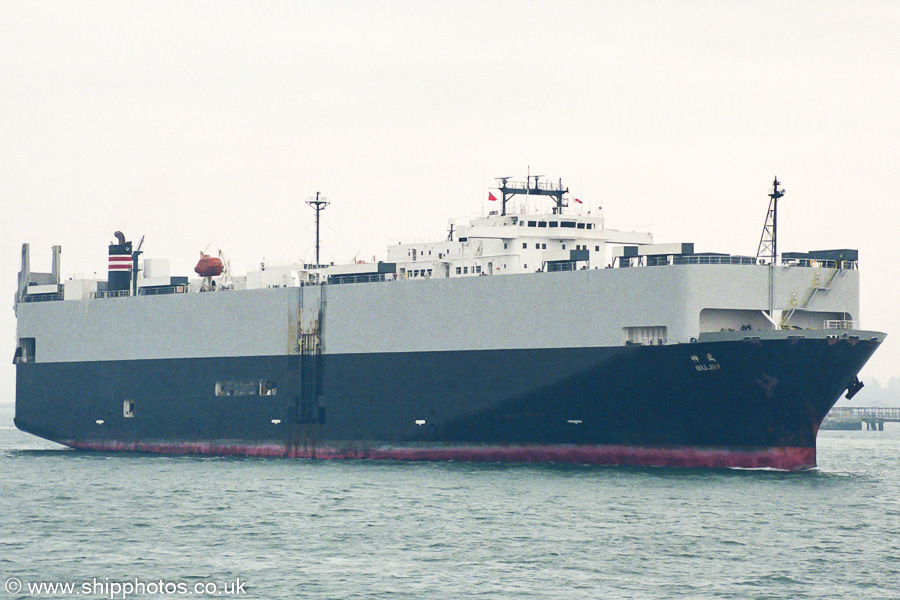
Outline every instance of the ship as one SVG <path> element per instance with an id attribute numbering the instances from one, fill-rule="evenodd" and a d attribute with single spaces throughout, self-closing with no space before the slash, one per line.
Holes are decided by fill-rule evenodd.
<path id="1" fill-rule="evenodd" d="M 449 233 L 427 240 L 391 242 L 383 260 L 336 265 L 319 262 L 318 218 L 329 202 L 318 194 L 308 202 L 316 214 L 316 262 L 281 265 L 263 263 L 239 276 L 223 256 L 202 255 L 193 275 L 172 275 L 169 259 L 149 258 L 119 231 L 110 245 L 107 279 L 60 276 L 61 247 L 54 246 L 50 272 L 31 272 L 28 244 L 23 244 L 15 307 L 17 320 L 15 424 L 20 430 L 79 450 L 90 451 L 305 458 L 545 463 L 802 470 L 816 467 L 816 435 L 825 416 L 842 394 L 851 398 L 862 386 L 857 374 L 884 339 L 885 333 L 859 329 L 859 258 L 856 249 L 777 252 L 777 206 L 784 191 L 775 178 L 756 256 L 695 251 L 692 243 L 655 243 L 650 233 L 607 228 L 602 210 L 586 208 L 562 183 L 529 176 L 522 181 L 501 177 L 488 198 L 491 209 L 470 220 L 450 220 Z"/>

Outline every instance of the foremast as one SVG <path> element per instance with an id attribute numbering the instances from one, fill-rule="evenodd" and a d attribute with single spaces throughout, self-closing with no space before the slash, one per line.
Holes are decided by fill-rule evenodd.
<path id="1" fill-rule="evenodd" d="M 770 201 L 766 219 L 758 248 L 757 257 L 757 262 L 766 261 L 771 265 L 776 264 L 778 259 L 777 250 L 777 204 L 779 199 L 784 196 L 786 190 L 777 188 L 782 183 L 778 181 L 776 176 L 774 179 L 772 192 L 768 194 Z"/>

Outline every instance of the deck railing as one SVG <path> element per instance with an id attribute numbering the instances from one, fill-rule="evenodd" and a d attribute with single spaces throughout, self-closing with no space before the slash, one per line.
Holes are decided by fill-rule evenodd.
<path id="1" fill-rule="evenodd" d="M 729 256 L 731 255 L 719 256 L 689 255 L 673 255 L 673 263 L 677 265 L 690 264 L 720 264 L 743 265 L 752 265 L 756 264 L 755 258 L 746 256 Z"/>
<path id="2" fill-rule="evenodd" d="M 370 274 L 348 275 L 332 275 L 328 280 L 328 284 L 333 285 L 359 283 L 364 283 L 381 282 L 386 281 L 385 274 Z"/>
<path id="3" fill-rule="evenodd" d="M 150 295 L 164 295 L 186 293 L 190 290 L 188 285 L 175 285 L 173 286 L 158 286 L 138 288 L 138 294 L 143 296 Z"/>
<path id="4" fill-rule="evenodd" d="M 32 294 L 25 294 L 23 302 L 35 302 L 58 301 L 64 299 L 63 293 L 59 292 L 54 293 Z"/>
<path id="5" fill-rule="evenodd" d="M 130 290 L 108 290 L 106 291 L 101 291 L 91 292 L 90 295 L 91 298 L 107 298 L 126 297 L 130 295 Z"/>
<path id="6" fill-rule="evenodd" d="M 845 261 L 810 259 L 787 259 L 783 261 L 783 266 L 796 266 L 818 268 L 834 269 L 853 270 L 858 269 L 858 261 L 845 260 Z"/>

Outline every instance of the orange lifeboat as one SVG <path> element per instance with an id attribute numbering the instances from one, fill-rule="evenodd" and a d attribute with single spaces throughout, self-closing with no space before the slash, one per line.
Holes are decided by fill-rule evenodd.
<path id="1" fill-rule="evenodd" d="M 198 274 L 203 277 L 213 277 L 221 275 L 224 270 L 224 266 L 223 262 L 220 258 L 207 255 L 201 253 L 201 257 L 194 270 Z"/>

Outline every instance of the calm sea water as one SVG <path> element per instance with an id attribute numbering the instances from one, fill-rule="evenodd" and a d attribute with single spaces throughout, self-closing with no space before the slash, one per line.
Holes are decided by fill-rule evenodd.
<path id="1" fill-rule="evenodd" d="M 449 464 L 137 456 L 74 452 L 13 430 L 11 405 L 0 405 L 0 597 L 171 598 L 194 596 L 249 598 L 885 598 L 900 598 L 900 426 L 881 432 L 821 432 L 818 470 L 804 473 L 537 465 Z M 28 591 L 39 582 L 74 584 L 78 593 Z"/>

